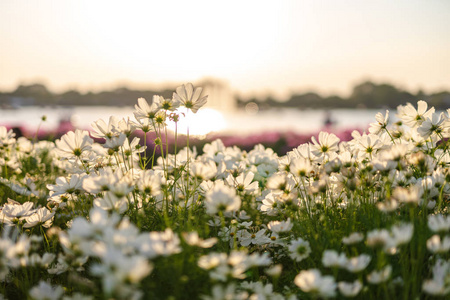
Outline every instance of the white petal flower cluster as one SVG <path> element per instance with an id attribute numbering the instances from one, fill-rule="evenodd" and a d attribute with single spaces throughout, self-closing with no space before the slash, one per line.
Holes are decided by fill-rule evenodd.
<path id="1" fill-rule="evenodd" d="M 248 255 L 246 252 L 240 251 L 232 251 L 229 256 L 224 253 L 211 253 L 205 256 L 200 257 L 198 264 L 199 267 L 206 270 L 210 270 L 209 274 L 212 279 L 222 281 L 226 281 L 228 277 L 245 279 L 245 272 L 252 267 L 265 266 L 270 265 L 271 261 L 267 254 L 260 255 L 256 253 Z"/>
<path id="2" fill-rule="evenodd" d="M 204 240 L 199 237 L 198 233 L 194 231 L 194 232 L 187 233 L 183 233 L 183 237 L 186 243 L 191 246 L 197 246 L 203 248 L 210 248 L 216 244 L 217 242 L 217 238 L 211 238 Z"/>
<path id="3" fill-rule="evenodd" d="M 333 277 L 328 275 L 324 276 L 321 273 L 318 269 L 302 270 L 295 278 L 294 282 L 302 291 L 316 295 L 319 297 L 328 298 L 336 296 L 336 289 L 337 285 Z"/>
<path id="4" fill-rule="evenodd" d="M 441 232 L 445 233 L 450 231 L 450 215 L 444 216 L 442 214 L 438 214 L 436 215 L 430 215 L 428 218 L 428 227 L 434 232 Z"/>
<path id="5" fill-rule="evenodd" d="M 353 131 L 349 140 L 340 134 L 322 132 L 283 156 L 260 144 L 246 151 L 217 140 L 204 144 L 203 149 L 175 144 L 166 125 L 198 111 L 207 101 L 201 90 L 188 83 L 177 88 L 171 100 L 156 95 L 150 104 L 143 98 L 138 99 L 133 120 L 113 117 L 92 123 L 93 132 L 77 130 L 65 134 L 55 142 L 32 142 L 25 138 L 16 139 L 11 131 L 0 127 L 0 213 L 3 235 L 0 239 L 0 280 L 11 295 L 16 293 L 33 298 L 82 299 L 165 299 L 169 298 L 240 299 L 294 299 L 298 297 L 331 298 L 369 297 L 373 293 L 379 296 L 424 298 L 428 296 L 449 296 L 450 211 L 450 149 L 446 139 L 450 137 L 450 111 L 436 112 L 423 101 L 398 107 L 398 122 L 392 123 L 393 112 L 378 113 L 367 132 Z M 84 293 L 92 290 L 92 296 L 75 293 L 79 289 Z M 26 280 L 22 291 L 19 283 Z"/>
<path id="6" fill-rule="evenodd" d="M 102 209 L 93 209 L 90 213 L 90 223 L 82 218 L 76 218 L 67 233 L 60 232 L 60 240 L 66 252 L 66 257 L 75 260 L 74 256 L 83 257 L 96 257 L 100 262 L 93 265 L 89 272 L 93 275 L 102 279 L 103 293 L 111 295 L 117 294 L 124 299 L 137 296 L 141 293 L 135 286 L 152 271 L 154 265 L 148 260 L 161 256 L 169 256 L 181 252 L 180 239 L 169 228 L 162 232 L 145 232 L 139 233 L 138 229 L 126 219 L 121 220 L 115 213 L 110 216 Z"/>
<path id="7" fill-rule="evenodd" d="M 63 294 L 63 287 L 59 286 L 54 287 L 48 283 L 44 281 L 40 281 L 38 286 L 33 287 L 30 291 L 29 293 L 32 298 L 32 299 L 39 300 L 56 300 L 60 299 Z"/>
<path id="8" fill-rule="evenodd" d="M 446 261 L 439 258 L 435 263 L 432 269 L 432 279 L 428 279 L 423 282 L 422 289 L 425 293 L 434 296 L 445 296 L 450 294 L 450 284 L 448 279 L 450 276 L 450 261 Z"/>
<path id="9" fill-rule="evenodd" d="M 77 130 L 75 132 L 71 131 L 62 136 L 61 139 L 56 141 L 56 145 L 59 156 L 65 158 L 71 158 L 80 157 L 92 148 L 93 140 L 89 135 L 89 131 Z"/>
<path id="10" fill-rule="evenodd" d="M 298 238 L 298 239 L 291 241 L 291 242 L 288 247 L 290 257 L 294 260 L 297 261 L 301 261 L 305 259 L 310 255 L 311 251 L 310 243 L 302 238 Z"/>
<path id="11" fill-rule="evenodd" d="M 241 204 L 241 200 L 234 189 L 221 183 L 216 183 L 205 195 L 205 200 L 206 212 L 212 215 L 216 214 L 220 212 L 230 212 L 239 210 Z"/>
<path id="12" fill-rule="evenodd" d="M 202 90 L 201 86 L 194 89 L 192 83 L 188 83 L 181 86 L 176 89 L 176 93 L 173 94 L 173 99 L 188 109 L 192 110 L 195 114 L 200 108 L 206 104 L 208 96 L 201 96 Z"/>
<path id="13" fill-rule="evenodd" d="M 355 282 L 344 282 L 342 281 L 337 284 L 339 291 L 343 296 L 351 298 L 357 296 L 363 288 L 363 284 L 358 280 L 353 281 Z"/>
<path id="14" fill-rule="evenodd" d="M 55 213 L 55 211 L 51 212 L 50 210 L 45 207 L 41 207 L 33 209 L 34 203 L 30 202 L 26 202 L 22 204 L 10 199 L 8 204 L 5 204 L 3 208 L 0 212 L 0 222 L 8 226 L 13 226 L 20 225 L 24 228 L 29 228 L 37 226 L 48 228 L 52 225 Z"/>
<path id="15" fill-rule="evenodd" d="M 409 243 L 412 237 L 414 232 L 414 228 L 412 224 L 408 224 L 404 223 L 406 224 L 401 224 L 392 226 L 390 232 L 386 229 L 374 230 L 368 232 L 366 240 L 367 245 L 371 247 L 378 247 L 382 248 L 386 252 L 394 253 L 396 252 L 395 248 L 405 244 Z"/>
<path id="16" fill-rule="evenodd" d="M 386 282 L 391 276 L 392 272 L 392 266 L 390 265 L 388 265 L 382 269 L 378 271 L 373 271 L 369 274 L 367 275 L 367 279 L 370 284 L 378 284 Z"/>

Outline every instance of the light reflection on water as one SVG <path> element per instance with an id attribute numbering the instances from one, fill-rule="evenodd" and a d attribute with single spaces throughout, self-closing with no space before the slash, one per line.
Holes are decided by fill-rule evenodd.
<path id="1" fill-rule="evenodd" d="M 190 113 L 191 123 L 190 134 L 206 134 L 210 131 L 241 135 L 271 131 L 305 133 L 313 133 L 323 129 L 326 116 L 328 112 L 333 122 L 333 129 L 350 129 L 354 128 L 365 129 L 371 122 L 375 122 L 375 115 L 379 110 L 344 109 L 340 110 L 303 110 L 291 109 L 263 110 L 256 113 L 247 113 L 243 110 L 232 112 L 226 112 L 222 113 L 216 110 L 205 108 L 199 110 L 197 114 Z M 40 127 L 45 130 L 56 130 L 62 120 L 71 119 L 75 127 L 90 130 L 90 124 L 99 119 L 107 121 L 112 114 L 120 118 L 129 118 L 134 120 L 133 112 L 134 108 L 130 107 L 115 107 L 96 106 L 92 107 L 55 108 L 45 107 L 26 107 L 14 110 L 0 110 L 0 125 L 15 126 L 21 126 L 32 130 L 37 128 L 44 114 L 48 119 Z M 186 132 L 185 125 L 181 120 L 178 126 L 178 133 Z M 390 117 L 395 118 L 393 111 Z"/>
<path id="2" fill-rule="evenodd" d="M 222 112 L 209 108 L 205 108 L 199 110 L 196 114 L 189 113 L 184 117 L 181 116 L 180 120 L 177 124 L 177 131 L 181 134 L 186 134 L 189 126 L 189 134 L 196 135 L 205 135 L 211 132 L 221 132 L 227 128 L 227 123 Z M 168 128 L 175 132 L 175 122 L 168 122 Z"/>

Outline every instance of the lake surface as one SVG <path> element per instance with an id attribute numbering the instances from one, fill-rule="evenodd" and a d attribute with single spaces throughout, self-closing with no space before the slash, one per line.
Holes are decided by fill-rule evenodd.
<path id="1" fill-rule="evenodd" d="M 331 110 L 327 111 L 321 110 L 273 109 L 250 114 L 244 111 L 228 112 L 221 112 L 205 109 L 197 114 L 191 114 L 189 117 L 191 121 L 190 130 L 191 134 L 199 133 L 204 134 L 211 130 L 222 133 L 244 135 L 270 131 L 304 133 L 314 133 L 324 128 L 324 123 L 328 112 L 334 123 L 333 128 L 337 130 L 352 129 L 367 129 L 370 122 L 375 122 L 375 115 L 379 110 L 343 109 Z M 0 110 L 0 125 L 15 126 L 20 126 L 30 130 L 36 130 L 41 122 L 41 118 L 44 114 L 48 119 L 40 125 L 43 130 L 54 130 L 58 128 L 61 120 L 71 119 L 75 127 L 91 130 L 90 124 L 99 119 L 103 119 L 107 122 L 111 114 L 121 118 L 129 117 L 134 120 L 133 112 L 135 108 L 129 107 L 109 107 L 103 106 L 81 107 L 67 108 L 43 107 L 27 107 L 11 110 Z M 178 132 L 183 132 L 181 127 Z M 392 112 L 391 117 L 395 117 Z"/>

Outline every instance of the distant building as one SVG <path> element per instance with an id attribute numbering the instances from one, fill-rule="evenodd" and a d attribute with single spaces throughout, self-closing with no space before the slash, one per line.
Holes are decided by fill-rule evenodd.
<path id="1" fill-rule="evenodd" d="M 207 79 L 202 81 L 195 85 L 196 86 L 203 87 L 202 95 L 208 95 L 207 103 L 205 107 L 225 112 L 230 112 L 234 111 L 237 107 L 237 100 L 232 91 L 229 85 L 225 82 L 215 79 Z"/>

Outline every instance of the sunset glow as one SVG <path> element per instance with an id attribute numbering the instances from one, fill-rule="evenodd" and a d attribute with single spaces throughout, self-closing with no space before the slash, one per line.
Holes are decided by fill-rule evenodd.
<path id="1" fill-rule="evenodd" d="M 22 83 L 42 82 L 54 90 L 78 89 L 88 91 L 123 86 L 145 87 L 171 83 L 177 84 L 199 80 L 205 77 L 214 77 L 228 81 L 233 89 L 244 95 L 272 94 L 281 97 L 295 91 L 312 89 L 326 93 L 348 93 L 355 82 L 366 79 L 391 82 L 409 89 L 426 89 L 434 91 L 450 87 L 450 40 L 449 1 L 443 1 L 315 1 L 229 1 L 220 3 L 215 1 L 48 1 L 19 1 L 5 0 L 0 2 L 0 89 L 10 90 Z"/>
<path id="2" fill-rule="evenodd" d="M 195 114 L 189 112 L 186 117 L 181 117 L 181 118 L 177 125 L 177 133 L 179 134 L 186 135 L 189 127 L 189 134 L 195 136 L 202 136 L 207 134 L 213 132 L 219 131 L 225 129 L 227 126 L 225 119 L 222 113 L 216 110 L 209 108 L 202 108 Z M 169 122 L 168 127 L 170 130 L 175 131 L 175 122 Z"/>

